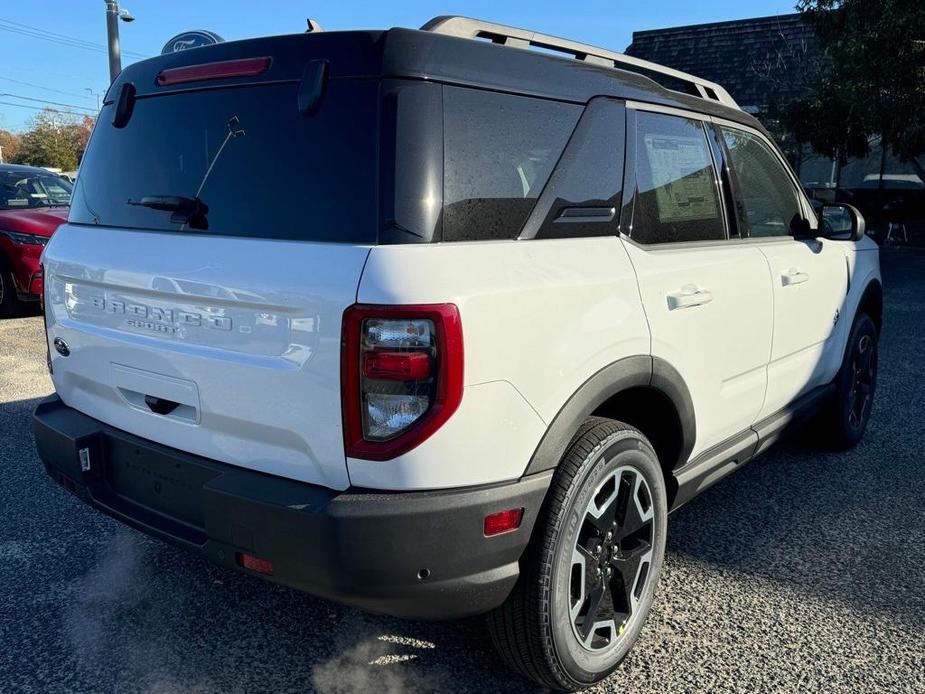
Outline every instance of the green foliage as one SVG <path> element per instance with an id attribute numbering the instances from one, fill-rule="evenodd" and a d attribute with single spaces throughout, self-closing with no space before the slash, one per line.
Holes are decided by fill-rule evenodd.
<path id="1" fill-rule="evenodd" d="M 820 153 L 842 157 L 867 155 L 869 137 L 881 134 L 885 143 L 904 160 L 925 153 L 925 2 L 921 0 L 799 0 L 797 7 L 813 24 L 830 64 L 819 72 L 811 98 L 797 100 L 782 108 L 781 118 L 791 128 L 797 141 L 810 143 Z"/>
<path id="2" fill-rule="evenodd" d="M 17 163 L 46 167 L 57 167 L 64 171 L 70 171 L 76 169 L 85 148 L 93 123 L 93 119 L 46 109 L 36 115 L 27 131 L 20 136 L 19 149 L 13 160 Z"/>

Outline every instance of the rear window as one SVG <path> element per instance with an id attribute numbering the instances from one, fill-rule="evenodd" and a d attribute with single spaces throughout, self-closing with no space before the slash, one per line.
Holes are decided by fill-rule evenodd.
<path id="1" fill-rule="evenodd" d="M 297 84 L 274 84 L 191 91 L 139 98 L 125 128 L 113 127 L 114 105 L 105 106 L 81 167 L 70 214 L 70 222 L 164 231 L 349 243 L 374 243 L 377 232 L 377 165 L 376 154 L 377 84 L 367 80 L 331 80 L 320 108 L 314 116 L 302 116 L 297 106 Z M 198 230 L 193 230 L 183 215 L 130 203 L 152 196 L 197 197 L 209 208 Z"/>
<path id="2" fill-rule="evenodd" d="M 448 241 L 513 239 L 517 237 L 558 160 L 582 112 L 581 106 L 545 100 L 456 87 L 444 87 L 444 219 L 443 240 Z"/>

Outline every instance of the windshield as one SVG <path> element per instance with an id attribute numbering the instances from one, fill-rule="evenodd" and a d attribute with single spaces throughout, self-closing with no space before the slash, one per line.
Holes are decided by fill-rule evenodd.
<path id="1" fill-rule="evenodd" d="M 52 174 L 0 170 L 0 210 L 68 206 L 71 198 L 72 186 L 70 182 L 63 178 Z"/>

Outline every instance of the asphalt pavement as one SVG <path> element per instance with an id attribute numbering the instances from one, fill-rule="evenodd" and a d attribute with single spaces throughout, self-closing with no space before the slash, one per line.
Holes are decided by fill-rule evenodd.
<path id="1" fill-rule="evenodd" d="M 925 284 L 925 252 L 889 250 L 883 254 L 886 306 L 877 397 L 867 438 L 848 453 L 822 453 L 806 441 L 783 444 L 726 479 L 671 517 L 666 561 L 654 609 L 635 650 L 613 677 L 594 692 L 874 692 L 925 692 Z M 404 691 L 527 692 L 535 690 L 507 672 L 493 653 L 478 619 L 447 623 L 420 623 L 373 616 L 218 567 L 128 529 L 86 507 L 47 479 L 34 452 L 29 416 L 37 401 L 52 390 L 45 368 L 40 316 L 0 320 L 0 692 L 399 692 Z"/>

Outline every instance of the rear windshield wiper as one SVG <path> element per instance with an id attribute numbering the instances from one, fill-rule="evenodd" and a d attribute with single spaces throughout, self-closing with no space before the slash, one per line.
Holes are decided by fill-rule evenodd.
<path id="1" fill-rule="evenodd" d="M 173 212 L 170 219 L 172 223 L 181 224 L 181 231 L 187 224 L 191 229 L 208 230 L 207 216 L 209 208 L 199 197 L 216 163 L 230 140 L 245 136 L 245 130 L 237 127 L 240 122 L 238 116 L 233 116 L 226 122 L 226 136 L 210 162 L 197 189 L 195 196 L 173 196 L 169 195 L 145 196 L 138 200 L 127 200 L 128 205 L 141 206 L 156 210 Z"/>
<path id="2" fill-rule="evenodd" d="M 144 207 L 155 210 L 172 212 L 171 222 L 179 224 L 189 224 L 190 228 L 204 230 L 208 228 L 207 214 L 209 210 L 208 206 L 197 197 L 161 195 L 144 196 L 139 200 L 127 200 L 128 205 Z"/>

